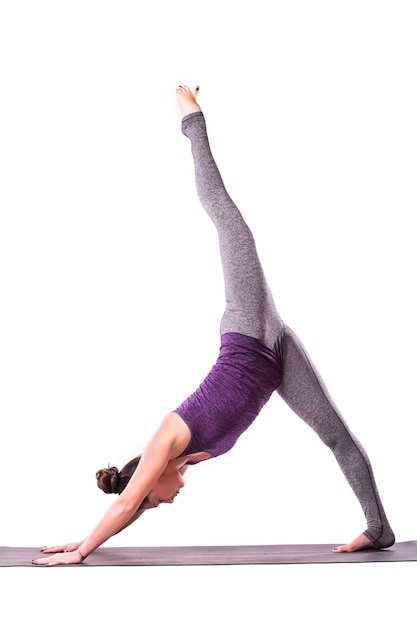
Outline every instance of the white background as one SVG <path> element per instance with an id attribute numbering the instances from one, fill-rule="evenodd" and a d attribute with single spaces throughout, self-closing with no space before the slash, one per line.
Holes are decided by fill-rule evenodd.
<path id="1" fill-rule="evenodd" d="M 309 1 L 114 2 L 4 1 L 0 6 L 0 168 L 0 398 L 2 482 L 0 544 L 39 546 L 83 538 L 112 501 L 95 487 L 95 471 L 109 462 L 119 466 L 140 452 L 164 415 L 194 390 L 217 357 L 223 289 L 215 231 L 196 200 L 189 143 L 181 134 L 175 95 L 177 84 L 199 84 L 214 154 L 229 191 L 252 228 L 280 313 L 305 343 L 348 422 L 369 453 L 387 512 L 399 541 L 416 539 L 415 475 L 415 332 L 416 86 L 416 11 L 413 1 Z M 189 470 L 186 487 L 173 505 L 150 512 L 107 545 L 161 545 L 346 542 L 364 530 L 363 514 L 331 455 L 315 435 L 275 396 L 229 454 Z M 398 619 L 398 603 L 404 608 L 411 564 L 358 566 L 169 569 L 115 570 L 119 591 L 112 593 L 111 570 L 62 569 L 46 575 L 32 569 L 0 571 L 17 594 L 11 603 L 18 624 L 25 609 L 18 597 L 26 597 L 36 620 L 46 621 L 67 602 L 73 612 L 65 612 L 60 621 L 82 615 L 103 624 L 122 618 L 197 618 L 202 623 L 260 619 L 273 625 L 291 610 L 283 623 L 331 623 L 342 603 L 345 619 L 354 620 L 357 596 L 377 604 L 396 589 L 399 595 L 380 614 Z"/>

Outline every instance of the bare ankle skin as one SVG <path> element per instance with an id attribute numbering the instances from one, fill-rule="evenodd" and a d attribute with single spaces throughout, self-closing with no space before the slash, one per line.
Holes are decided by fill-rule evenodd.
<path id="1" fill-rule="evenodd" d="M 196 100 L 199 90 L 199 86 L 197 86 L 192 89 L 186 86 L 180 85 L 176 91 L 177 99 L 181 115 L 184 117 L 194 112 L 200 112 L 201 110 L 200 106 L 197 104 Z"/>
<path id="2" fill-rule="evenodd" d="M 364 534 L 358 535 L 358 537 L 348 544 L 342 545 L 333 549 L 333 552 L 339 553 L 346 552 L 352 552 L 369 549 L 378 549 Z"/>

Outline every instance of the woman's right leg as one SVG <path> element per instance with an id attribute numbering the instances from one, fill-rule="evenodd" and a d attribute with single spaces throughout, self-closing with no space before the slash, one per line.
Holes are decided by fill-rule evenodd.
<path id="1" fill-rule="evenodd" d="M 280 346 L 283 374 L 283 379 L 277 391 L 290 408 L 310 426 L 327 446 L 331 449 L 342 471 L 353 490 L 363 510 L 368 526 L 363 534 L 376 548 L 386 548 L 394 543 L 395 538 L 386 516 L 377 488 L 369 459 L 364 449 L 348 428 L 344 420 L 329 394 L 321 378 L 304 347 L 294 332 L 286 326 L 281 337 Z M 358 537 L 357 546 L 361 544 L 361 537 Z M 371 547 L 365 543 L 362 548 Z M 352 550 L 359 548 L 352 546 Z"/>
<path id="2" fill-rule="evenodd" d="M 182 122 L 183 133 L 190 139 L 195 171 L 195 176 L 197 191 L 200 202 L 217 229 L 225 284 L 226 308 L 221 324 L 221 333 L 237 332 L 257 338 L 270 348 L 274 350 L 275 343 L 283 328 L 283 323 L 277 311 L 260 263 L 252 234 L 238 209 L 226 191 L 222 178 L 211 153 L 204 117 L 200 110 L 196 110 L 184 116 Z"/>

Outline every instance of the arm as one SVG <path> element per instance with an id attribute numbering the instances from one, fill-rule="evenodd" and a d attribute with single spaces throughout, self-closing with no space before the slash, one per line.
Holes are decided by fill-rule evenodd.
<path id="1" fill-rule="evenodd" d="M 46 547 L 42 548 L 41 551 L 44 554 L 52 554 L 66 552 L 70 552 L 77 551 L 85 540 L 76 542 L 72 542 L 65 544 Z M 129 526 L 139 518 L 146 509 L 139 509 L 126 524 L 121 528 L 119 532 L 120 532 Z"/>
<path id="2" fill-rule="evenodd" d="M 165 469 L 169 461 L 182 453 L 188 443 L 190 436 L 189 429 L 177 414 L 171 412 L 164 420 L 145 449 L 140 462 L 126 488 L 116 501 L 111 505 L 103 517 L 90 534 L 74 551 L 57 554 L 53 556 L 34 560 L 33 563 L 38 565 L 53 565 L 79 563 L 100 545 L 129 525 L 140 516 L 139 508 L 145 498 Z"/>

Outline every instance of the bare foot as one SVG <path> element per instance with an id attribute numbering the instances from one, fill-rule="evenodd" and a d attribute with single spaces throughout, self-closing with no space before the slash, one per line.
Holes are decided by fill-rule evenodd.
<path id="1" fill-rule="evenodd" d="M 373 543 L 363 534 L 354 539 L 351 543 L 340 546 L 333 549 L 333 552 L 339 553 L 346 552 L 352 552 L 369 549 L 377 549 Z"/>
<path id="2" fill-rule="evenodd" d="M 191 89 L 186 86 L 179 86 L 176 92 L 178 102 L 181 113 L 183 117 L 191 113 L 201 111 L 200 106 L 196 103 L 196 98 L 199 91 L 199 85 Z"/>

